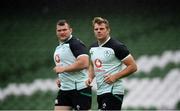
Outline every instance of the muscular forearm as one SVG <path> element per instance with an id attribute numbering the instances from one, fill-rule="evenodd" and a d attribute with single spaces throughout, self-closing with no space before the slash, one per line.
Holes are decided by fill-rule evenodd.
<path id="1" fill-rule="evenodd" d="M 88 69 L 88 78 L 86 82 L 87 87 L 88 86 L 91 86 L 91 84 L 95 76 L 94 71 L 94 69 L 92 63 L 90 62 Z"/>
<path id="2" fill-rule="evenodd" d="M 88 68 L 88 77 L 92 79 L 95 77 L 93 64 L 91 61 Z"/>
<path id="3" fill-rule="evenodd" d="M 126 59 L 122 61 L 126 66 L 126 68 L 121 71 L 120 72 L 116 74 L 116 79 L 122 78 L 127 76 L 133 73 L 137 70 L 137 66 L 135 61 L 133 57 L 130 55 L 129 55 L 127 59 L 126 57 Z"/>
<path id="4" fill-rule="evenodd" d="M 119 72 L 115 74 L 115 76 L 116 80 L 122 78 L 123 78 L 130 75 L 136 71 L 137 70 L 137 66 L 134 64 L 127 66 L 126 68 Z"/>
<path id="5" fill-rule="evenodd" d="M 116 81 L 121 78 L 125 77 L 133 73 L 137 70 L 137 66 L 132 56 L 130 56 L 123 61 L 123 62 L 126 66 L 126 68 L 117 73 L 112 75 L 113 74 L 105 74 L 104 77 L 105 78 L 104 81 L 109 84 L 110 84 Z"/>
<path id="6" fill-rule="evenodd" d="M 80 61 L 76 61 L 76 62 L 68 66 L 65 66 L 64 68 L 64 72 L 72 72 L 82 70 L 88 67 L 88 63 L 86 62 Z"/>
<path id="7" fill-rule="evenodd" d="M 58 73 L 67 72 L 71 72 L 78 71 L 84 69 L 88 67 L 88 56 L 84 56 L 77 58 L 77 59 L 73 64 L 66 66 L 56 66 L 54 69 L 55 72 Z"/>

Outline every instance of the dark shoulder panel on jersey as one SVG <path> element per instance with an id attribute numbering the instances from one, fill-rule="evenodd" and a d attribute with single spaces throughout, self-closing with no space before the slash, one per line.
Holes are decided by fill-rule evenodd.
<path id="1" fill-rule="evenodd" d="M 80 55 L 83 54 L 87 54 L 87 49 L 84 43 L 80 40 L 75 37 L 73 37 L 68 41 L 65 43 L 69 43 L 70 47 L 71 50 L 73 54 L 76 58 Z"/>
<path id="2" fill-rule="evenodd" d="M 103 47 L 107 47 L 111 48 L 115 51 L 115 55 L 118 59 L 122 60 L 123 59 L 127 56 L 128 56 L 130 52 L 129 51 L 125 45 L 119 41 L 113 38 L 111 38 L 106 44 L 105 43 Z"/>
<path id="3" fill-rule="evenodd" d="M 92 44 L 91 45 L 89 48 L 89 49 L 93 47 L 98 47 L 98 42 L 96 42 Z"/>

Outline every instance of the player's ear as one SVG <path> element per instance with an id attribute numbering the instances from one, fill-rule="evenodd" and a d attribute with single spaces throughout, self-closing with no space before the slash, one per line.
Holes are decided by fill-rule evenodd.
<path id="1" fill-rule="evenodd" d="M 73 30 L 71 27 L 70 30 L 71 34 Z"/>
<path id="2" fill-rule="evenodd" d="M 107 29 L 110 34 L 111 29 L 110 31 L 110 28 Z"/>

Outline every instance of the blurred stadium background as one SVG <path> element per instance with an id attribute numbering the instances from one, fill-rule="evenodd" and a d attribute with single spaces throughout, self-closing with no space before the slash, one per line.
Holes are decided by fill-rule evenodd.
<path id="1" fill-rule="evenodd" d="M 74 30 L 74 35 L 79 36 L 81 40 L 85 42 L 88 47 L 95 39 L 92 31 L 91 22 L 94 16 L 101 16 L 106 18 L 109 20 L 111 28 L 111 35 L 124 42 L 129 48 L 131 52 L 135 57 L 139 68 L 138 72 L 124 80 L 126 88 L 126 92 L 123 105 L 124 110 L 134 109 L 149 110 L 163 110 L 167 109 L 172 110 L 180 110 L 180 29 L 180 16 L 177 1 L 159 0 L 110 0 L 108 1 L 98 0 L 43 0 L 39 1 L 33 0 L 26 1 L 22 0 L 8 0 L 1 2 L 0 31 L 0 110 L 53 110 L 54 100 L 58 89 L 55 83 L 56 74 L 53 73 L 52 68 L 54 67 L 53 58 L 54 48 L 58 45 L 55 33 L 55 25 L 58 19 L 65 18 L 70 21 Z M 96 96 L 94 90 L 92 109 L 97 110 Z"/>

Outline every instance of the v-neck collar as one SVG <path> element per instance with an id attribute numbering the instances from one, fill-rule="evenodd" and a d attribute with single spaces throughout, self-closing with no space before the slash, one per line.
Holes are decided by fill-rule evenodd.
<path id="1" fill-rule="evenodd" d="M 59 41 L 59 45 L 62 45 L 67 42 L 72 38 L 72 35 L 70 35 L 70 36 L 67 40 L 63 41 L 64 42 Z"/>
<path id="2" fill-rule="evenodd" d="M 100 44 L 98 40 L 98 43 L 99 47 L 101 47 L 109 41 L 111 37 L 107 37 L 109 38 L 104 42 Z"/>

